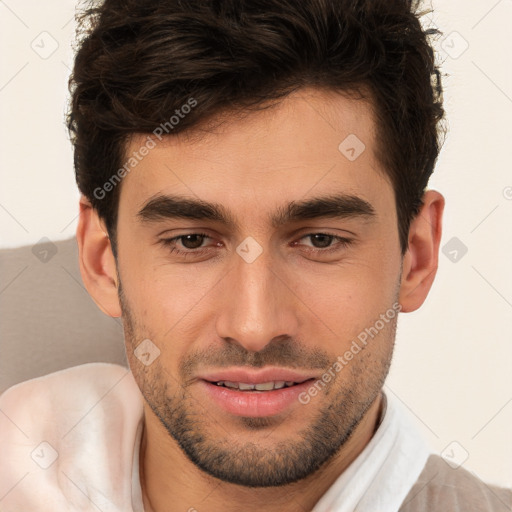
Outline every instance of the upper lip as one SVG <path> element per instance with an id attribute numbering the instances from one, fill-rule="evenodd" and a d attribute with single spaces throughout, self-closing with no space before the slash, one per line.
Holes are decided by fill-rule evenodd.
<path id="1" fill-rule="evenodd" d="M 310 373 L 305 373 L 294 370 L 282 368 L 267 368 L 259 370 L 251 370 L 239 368 L 233 368 L 229 369 L 225 369 L 209 372 L 198 376 L 198 378 L 211 382 L 217 382 L 224 381 L 253 384 L 258 384 L 276 381 L 280 381 L 300 383 L 317 377 Z"/>

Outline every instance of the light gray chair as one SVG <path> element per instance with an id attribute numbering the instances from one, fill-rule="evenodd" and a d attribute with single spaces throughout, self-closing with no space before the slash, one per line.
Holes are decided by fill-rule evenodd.
<path id="1" fill-rule="evenodd" d="M 90 362 L 110 362 L 128 366 L 125 354 L 121 319 L 108 317 L 96 305 L 84 287 L 78 265 L 78 249 L 75 237 L 68 240 L 53 242 L 45 238 L 33 246 L 0 250 L 0 392 L 17 383 L 62 369 Z"/>

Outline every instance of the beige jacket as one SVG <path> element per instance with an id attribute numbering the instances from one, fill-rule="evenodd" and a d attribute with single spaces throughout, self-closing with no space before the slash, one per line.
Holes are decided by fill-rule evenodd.
<path id="1" fill-rule="evenodd" d="M 401 506 L 398 512 L 512 512 L 512 489 L 500 488 L 486 484 L 471 473 L 461 467 L 454 469 L 447 464 L 442 458 L 431 454 L 423 471 Z"/>

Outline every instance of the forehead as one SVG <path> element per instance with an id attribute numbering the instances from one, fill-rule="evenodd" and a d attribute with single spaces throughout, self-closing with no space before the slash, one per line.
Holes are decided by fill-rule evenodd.
<path id="1" fill-rule="evenodd" d="M 205 201 L 228 204 L 243 214 L 267 209 L 287 199 L 292 200 L 335 191 L 358 196 L 378 203 L 394 192 L 375 155 L 376 128 L 371 106 L 367 101 L 349 98 L 340 94 L 312 89 L 304 89 L 292 94 L 270 109 L 253 112 L 242 117 L 228 112 L 217 118 L 214 127 L 203 124 L 187 132 L 158 139 L 150 135 L 151 149 L 140 158 L 141 148 L 148 145 L 148 135 L 134 135 L 126 148 L 126 160 L 139 153 L 137 162 L 123 178 L 120 200 L 120 217 L 125 213 L 133 215 L 155 196 L 167 194 L 195 197 Z"/>

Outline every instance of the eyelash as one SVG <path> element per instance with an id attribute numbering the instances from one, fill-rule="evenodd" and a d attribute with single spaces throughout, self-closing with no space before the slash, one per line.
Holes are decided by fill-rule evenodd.
<path id="1" fill-rule="evenodd" d="M 195 249 L 191 249 L 184 251 L 176 248 L 175 243 L 177 241 L 188 236 L 197 236 L 206 238 L 210 238 L 208 234 L 196 232 L 198 233 L 189 233 L 177 236 L 172 238 L 160 240 L 163 245 L 170 248 L 170 252 L 186 258 L 187 257 L 202 255 L 210 249 L 207 247 Z M 340 250 L 347 247 L 352 243 L 351 239 L 341 237 L 330 233 L 322 232 L 317 232 L 313 233 L 309 233 L 302 236 L 299 240 L 308 237 L 316 235 L 322 235 L 331 237 L 339 243 L 333 247 L 324 249 L 311 248 L 306 251 L 312 253 L 329 254 Z"/>

